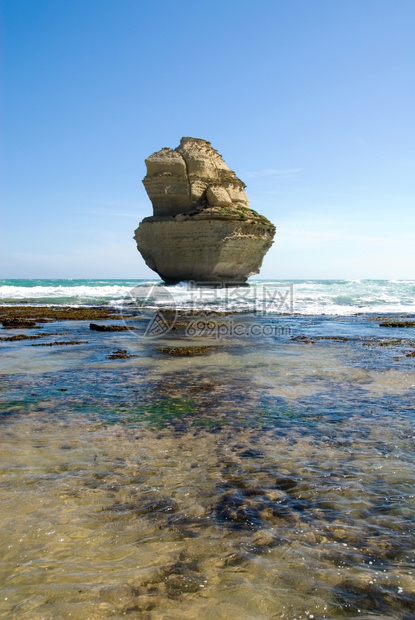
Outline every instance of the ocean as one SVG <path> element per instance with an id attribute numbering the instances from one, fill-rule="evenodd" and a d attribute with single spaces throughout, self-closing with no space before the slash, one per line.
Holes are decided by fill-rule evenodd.
<path id="1" fill-rule="evenodd" d="M 181 285 L 166 288 L 157 280 L 1 280 L 0 285 L 0 582 L 0 617 L 9 619 L 78 618 L 96 620 L 127 617 L 151 620 L 390 619 L 413 620 L 415 605 L 415 281 L 374 280 L 252 281 L 249 287 Z"/>
<path id="2" fill-rule="evenodd" d="M 292 312 L 309 315 L 333 315 L 344 316 L 362 312 L 383 313 L 402 313 L 415 311 L 415 280 L 251 280 L 250 285 L 253 289 L 266 287 L 270 291 L 292 286 L 293 303 Z M 89 280 L 75 279 L 73 280 L 0 280 L 0 303 L 5 304 L 30 303 L 35 304 L 84 305 L 106 305 L 115 306 L 128 303 L 131 291 L 136 288 L 160 285 L 160 280 Z M 174 299 L 174 304 L 179 308 L 187 308 L 195 299 L 194 288 L 185 282 L 178 285 L 166 288 Z M 218 309 L 224 310 L 230 307 L 236 311 L 245 309 L 246 305 L 244 301 L 239 304 L 236 294 L 232 296 L 227 289 L 216 291 L 216 298 L 206 301 Z"/>

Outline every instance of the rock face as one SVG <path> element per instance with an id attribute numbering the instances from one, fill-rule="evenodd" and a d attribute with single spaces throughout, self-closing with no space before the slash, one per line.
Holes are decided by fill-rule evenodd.
<path id="1" fill-rule="evenodd" d="M 163 148 L 146 159 L 147 173 L 143 183 L 152 202 L 154 215 L 143 220 L 135 232 L 137 246 L 147 265 L 156 272 L 167 283 L 176 283 L 184 280 L 234 282 L 243 282 L 250 276 L 259 272 L 264 255 L 273 243 L 275 227 L 269 220 L 250 209 L 244 183 L 230 170 L 216 150 L 206 140 L 184 137 L 176 149 Z"/>

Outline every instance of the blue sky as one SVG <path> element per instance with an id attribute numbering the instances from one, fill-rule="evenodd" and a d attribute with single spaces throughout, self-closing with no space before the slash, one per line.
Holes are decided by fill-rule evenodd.
<path id="1" fill-rule="evenodd" d="M 145 172 L 144 158 L 164 146 L 176 147 L 183 135 L 208 139 L 246 184 L 251 206 L 271 219 L 277 227 L 276 241 L 264 260 L 261 278 L 415 278 L 415 40 L 413 35 L 415 4 L 414 0 L 211 0 L 165 0 L 150 2 L 133 0 L 0 0 L 2 45 L 1 166 L 1 276 L 13 278 L 138 278 L 155 276 L 142 261 L 131 236 L 141 219 L 153 211 L 141 182 Z"/>

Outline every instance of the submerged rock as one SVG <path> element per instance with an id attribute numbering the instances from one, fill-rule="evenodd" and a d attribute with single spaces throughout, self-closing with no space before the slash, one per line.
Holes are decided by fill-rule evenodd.
<path id="1" fill-rule="evenodd" d="M 71 341 L 56 341 L 45 343 L 39 343 L 30 345 L 35 347 L 41 346 L 47 346 L 66 345 L 70 345 L 85 344 L 89 343 L 86 341 L 73 340 Z"/>
<path id="2" fill-rule="evenodd" d="M 107 355 L 107 359 L 113 360 L 122 359 L 129 359 L 134 357 L 138 357 L 138 355 L 134 354 L 129 354 L 127 350 L 125 349 L 115 349 L 108 357 Z"/>
<path id="3" fill-rule="evenodd" d="M 161 353 L 166 354 L 177 356 L 196 356 L 205 355 L 217 350 L 219 346 L 202 346 L 180 347 L 161 347 L 156 350 Z"/>
<path id="4" fill-rule="evenodd" d="M 415 327 L 415 321 L 409 321 L 391 320 L 388 320 L 381 322 L 378 324 L 382 327 L 392 327 L 411 328 Z"/>
<path id="5" fill-rule="evenodd" d="M 15 318 L 9 318 L 1 320 L 4 329 L 28 329 L 39 328 L 39 325 L 37 325 L 37 321 L 27 319 Z"/>
<path id="6" fill-rule="evenodd" d="M 130 329 L 135 329 L 124 325 L 108 325 L 102 324 L 90 323 L 90 329 L 94 331 L 107 332 L 112 332 L 127 331 Z"/>
<path id="7" fill-rule="evenodd" d="M 163 148 L 146 159 L 147 174 L 143 182 L 153 206 L 153 216 L 144 219 L 134 233 L 137 246 L 147 265 L 167 283 L 175 283 L 185 280 L 237 282 L 245 282 L 248 277 L 259 272 L 265 254 L 273 243 L 275 228 L 271 222 L 251 209 L 245 191 L 245 185 L 225 163 L 217 151 L 206 140 L 184 137 L 176 149 Z"/>

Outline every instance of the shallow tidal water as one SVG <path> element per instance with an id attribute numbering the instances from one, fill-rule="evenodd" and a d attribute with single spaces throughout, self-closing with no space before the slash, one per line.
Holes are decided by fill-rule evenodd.
<path id="1" fill-rule="evenodd" d="M 226 619 L 384 618 L 415 619 L 415 427 L 414 422 L 415 370 L 414 345 L 408 330 L 382 328 L 368 316 L 352 317 L 290 317 L 278 319 L 289 330 L 282 336 L 220 339 L 168 337 L 146 341 L 137 333 L 93 333 L 84 321 L 55 323 L 42 327 L 43 338 L 87 341 L 73 346 L 31 346 L 39 341 L 1 342 L 0 491 L 1 519 L 0 556 L 0 616 L 19 619 L 63 618 Z M 170 355 L 159 348 L 184 346 L 212 345 L 212 349 L 199 356 Z M 121 348 L 136 357 L 109 360 L 109 354 Z M 7 335 L 38 332 L 8 329 Z"/>

